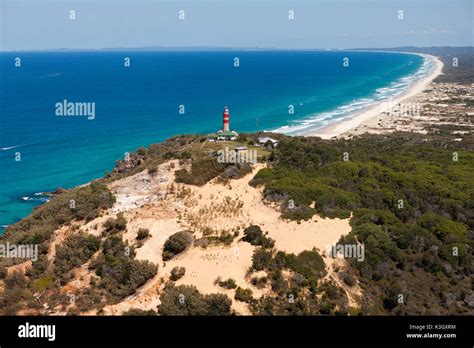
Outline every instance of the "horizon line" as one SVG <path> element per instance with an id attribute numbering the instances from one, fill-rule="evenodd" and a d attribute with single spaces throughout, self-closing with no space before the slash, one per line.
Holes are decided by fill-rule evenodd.
<path id="1" fill-rule="evenodd" d="M 463 48 L 465 49 L 474 48 L 474 46 L 416 46 L 406 45 L 408 46 L 382 47 L 336 48 L 290 48 L 268 47 L 240 47 L 206 46 L 184 46 L 180 47 L 166 46 L 152 46 L 130 47 L 119 47 L 97 48 L 56 48 L 34 49 L 24 49 L 0 50 L 0 53 L 17 52 L 53 52 L 60 51 L 64 52 L 71 51 L 229 51 L 234 50 L 257 51 L 345 51 L 364 50 L 368 51 L 373 50 L 388 50 L 414 48 L 418 49 L 449 48 Z"/>

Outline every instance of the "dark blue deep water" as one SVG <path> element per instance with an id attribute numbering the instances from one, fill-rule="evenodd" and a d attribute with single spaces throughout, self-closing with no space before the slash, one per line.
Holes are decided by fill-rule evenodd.
<path id="1" fill-rule="evenodd" d="M 301 51 L 171 52 L 118 52 L 93 51 L 87 52 L 18 52 L 0 53 L 0 225 L 10 224 L 24 217 L 46 198 L 37 193 L 62 187 L 69 188 L 102 176 L 124 153 L 177 134 L 214 132 L 221 127 L 223 105 L 230 107 L 230 128 L 242 132 L 261 130 L 277 130 L 292 134 L 300 134 L 348 116 L 354 111 L 398 92 L 418 77 L 424 66 L 424 59 L 416 55 L 366 52 Z M 72 102 L 84 102 L 95 103 L 95 118 L 56 116 L 55 104 L 66 100 Z M 131 67 L 124 67 L 124 57 L 130 57 Z M 15 67 L 15 57 L 21 58 L 21 67 Z M 343 67 L 343 57 L 349 58 L 349 67 Z M 239 57 L 240 67 L 234 67 L 234 57 Z M 185 114 L 179 114 L 179 105 L 185 105 Z M 289 105 L 294 105 L 294 114 L 289 114 Z M 19 152 L 22 161 L 14 161 Z"/>

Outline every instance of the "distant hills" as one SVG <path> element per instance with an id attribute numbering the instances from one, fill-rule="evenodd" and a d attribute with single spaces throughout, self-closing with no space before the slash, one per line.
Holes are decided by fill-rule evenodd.
<path id="1" fill-rule="evenodd" d="M 446 52 L 452 51 L 470 53 L 474 52 L 474 47 L 470 46 L 460 47 L 453 47 L 449 46 L 439 47 L 420 47 L 410 46 L 386 48 L 302 48 L 295 48 L 261 47 L 229 47 L 207 46 L 189 46 L 181 47 L 159 46 L 145 46 L 141 47 L 116 47 L 92 49 L 85 49 L 63 48 L 49 49 L 21 50 L 22 51 L 237 51 L 247 50 L 252 51 L 266 51 L 270 50 L 287 51 L 345 51 L 357 50 L 376 51 L 402 51 L 422 53 L 433 54 L 443 54 Z"/>
<path id="2" fill-rule="evenodd" d="M 441 75 L 435 80 L 438 82 L 446 82 L 453 83 L 470 84 L 474 83 L 474 47 L 470 46 L 466 47 L 421 47 L 406 46 L 406 47 L 387 48 L 379 49 L 370 48 L 364 49 L 355 49 L 358 50 L 370 50 L 375 51 L 379 50 L 388 51 L 398 51 L 429 54 L 437 57 L 444 63 L 443 71 L 443 75 Z M 453 65 L 453 59 L 457 57 L 457 66 Z"/>

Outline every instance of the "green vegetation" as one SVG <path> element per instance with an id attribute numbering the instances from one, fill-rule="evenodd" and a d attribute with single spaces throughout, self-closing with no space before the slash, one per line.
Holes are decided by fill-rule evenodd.
<path id="1" fill-rule="evenodd" d="M 252 257 L 252 266 L 254 270 L 258 271 L 263 270 L 268 267 L 269 267 L 270 263 L 272 260 L 272 251 L 266 250 L 263 248 L 256 248 Z"/>
<path id="2" fill-rule="evenodd" d="M 4 290 L 0 297 L 0 307 L 4 315 L 14 315 L 19 310 L 23 307 L 23 303 L 26 302 L 30 306 L 35 306 L 34 301 L 31 290 L 27 288 L 28 283 L 26 277 L 20 272 L 14 272 L 4 278 Z"/>
<path id="3" fill-rule="evenodd" d="M 39 250 L 41 254 L 47 253 L 49 240 L 54 231 L 64 224 L 68 224 L 75 220 L 84 220 L 89 221 L 99 216 L 101 210 L 112 207 L 115 199 L 104 184 L 98 182 L 94 182 L 87 186 L 66 191 L 54 195 L 51 199 L 51 201 L 37 207 L 33 211 L 29 216 L 6 228 L 4 235 L 0 236 L 0 241 L 4 243 L 8 241 L 12 244 L 39 244 Z"/>
<path id="4" fill-rule="evenodd" d="M 171 274 L 170 278 L 172 281 L 176 281 L 183 277 L 185 275 L 185 271 L 186 271 L 184 267 L 180 267 L 176 266 L 171 270 Z"/>
<path id="5" fill-rule="evenodd" d="M 96 274 L 101 278 L 98 287 L 106 292 L 107 301 L 111 303 L 117 302 L 121 299 L 134 293 L 136 289 L 143 285 L 157 273 L 157 266 L 147 261 L 140 261 L 132 259 L 135 255 L 133 248 L 124 243 L 120 235 L 111 235 L 103 242 L 102 253 L 92 261 L 90 267 L 95 270 Z"/>
<path id="6" fill-rule="evenodd" d="M 232 315 L 231 308 L 232 301 L 225 294 L 216 294 L 204 295 L 200 294 L 196 287 L 183 285 L 175 286 L 171 283 L 167 283 L 163 292 L 160 298 L 161 303 L 158 307 L 158 311 L 159 315 L 172 316 L 180 316 L 189 315 L 193 316 L 214 315 Z"/>
<path id="7" fill-rule="evenodd" d="M 167 239 L 165 243 L 162 257 L 163 261 L 169 260 L 179 253 L 183 252 L 186 248 L 192 244 L 194 238 L 191 232 L 187 231 L 181 231 L 172 235 Z"/>
<path id="8" fill-rule="evenodd" d="M 33 293 L 37 292 L 42 295 L 41 300 L 52 307 L 61 302 L 61 297 L 58 293 L 58 287 L 70 278 L 70 272 L 74 267 L 88 260 L 97 250 L 98 240 L 93 237 L 86 237 L 83 233 L 73 234 L 64 243 L 57 246 L 56 257 L 51 268 L 46 256 L 48 251 L 51 238 L 56 230 L 63 226 L 79 220 L 89 221 L 99 216 L 102 210 L 111 208 L 115 199 L 103 182 L 99 180 L 89 185 L 68 190 L 61 190 L 54 194 L 49 202 L 35 208 L 29 216 L 14 224 L 7 227 L 4 234 L 0 238 L 0 243 L 23 244 L 37 244 L 39 253 L 37 261 L 32 262 L 32 267 L 24 274 L 16 273 L 5 278 L 5 285 L 4 290 L 0 295 L 0 313 L 5 314 L 13 314 L 24 308 L 38 310 L 43 308 L 38 301 L 34 299 Z M 17 260 L 8 259 L 2 261 L 1 268 L 23 260 Z M 72 226 L 70 231 L 74 232 L 76 228 Z"/>
<path id="9" fill-rule="evenodd" d="M 284 265 L 289 269 L 297 273 L 302 275 L 309 283 L 313 289 L 316 289 L 318 280 L 325 274 L 325 265 L 323 260 L 321 256 L 314 250 L 312 251 L 304 251 L 298 254 L 299 255 L 289 254 L 285 255 L 284 261 Z"/>
<path id="10" fill-rule="evenodd" d="M 60 245 L 56 249 L 56 255 L 54 261 L 54 273 L 57 278 L 60 279 L 63 285 L 72 277 L 70 271 L 80 266 L 90 259 L 100 248 L 100 241 L 97 237 L 83 233 L 77 233 L 71 235 Z"/>
<path id="11" fill-rule="evenodd" d="M 356 279 L 351 275 L 345 272 L 343 272 L 342 274 L 341 272 L 341 277 L 345 284 L 351 287 L 353 287 L 356 283 Z"/>
<path id="12" fill-rule="evenodd" d="M 248 294 L 244 293 L 242 289 L 236 292 L 236 296 L 250 302 L 252 313 L 258 315 L 313 315 L 320 314 L 322 303 L 318 298 L 324 299 L 328 296 L 326 292 L 333 288 L 318 285 L 325 272 L 325 265 L 323 259 L 315 250 L 302 252 L 297 255 L 286 253 L 282 251 L 275 252 L 264 248 L 259 248 L 254 251 L 252 269 L 258 271 L 265 271 L 268 276 L 258 277 L 253 277 L 250 282 L 259 288 L 265 287 L 269 282 L 276 295 L 264 296 L 257 300 L 249 298 Z M 333 314 L 347 307 L 347 301 L 344 293 L 339 293 L 331 301 L 332 308 L 328 313 Z"/>
<path id="13" fill-rule="evenodd" d="M 124 316 L 155 316 L 157 315 L 156 311 L 152 310 L 144 310 L 136 308 L 132 308 L 122 314 Z"/>
<path id="14" fill-rule="evenodd" d="M 474 235 L 474 140 L 471 135 L 463 135 L 463 141 L 453 141 L 442 132 L 423 135 L 400 133 L 380 136 L 368 135 L 350 140 L 327 140 L 271 135 L 280 141 L 276 149 L 259 149 L 260 160 L 266 159 L 268 167 L 258 172 L 250 184 L 264 186 L 264 198 L 282 203 L 282 218 L 298 220 L 308 219 L 317 214 L 328 217 L 351 218 L 352 231 L 338 243 L 364 246 L 364 260 L 349 259 L 347 269 L 337 275 L 347 287 L 360 286 L 363 294 L 360 314 L 420 315 L 473 314 L 472 294 Z M 0 314 L 14 314 L 25 308 L 36 313 L 47 313 L 42 305 L 76 314 L 111 303 L 115 303 L 132 294 L 156 274 L 157 266 L 147 262 L 135 260 L 135 249 L 123 241 L 122 234 L 127 228 L 127 222 L 121 213 L 105 222 L 103 234 L 98 238 L 82 233 L 73 221 L 90 221 L 112 206 L 115 200 L 105 184 L 146 169 L 153 176 L 159 164 L 173 158 L 192 165 L 189 171 L 183 170 L 175 173 L 181 182 L 200 185 L 218 176 L 228 180 L 246 174 L 247 167 L 218 164 L 214 157 L 216 151 L 229 144 L 209 143 L 197 136 L 177 136 L 162 143 L 139 149 L 126 161 L 118 161 L 115 169 L 104 178 L 83 187 L 60 191 L 52 196 L 51 201 L 34 209 L 30 216 L 7 228 L 0 242 L 18 244 L 39 244 L 39 258 L 24 275 L 19 272 L 6 273 L 6 268 L 21 260 L 0 260 L 0 273 L 4 286 L 0 296 Z M 271 288 L 274 293 L 249 301 L 252 313 L 262 315 L 343 315 L 354 312 L 348 305 L 347 295 L 335 284 L 322 279 L 325 273 L 322 259 L 315 249 L 295 255 L 273 250 L 273 241 L 265 236 L 258 225 L 245 228 L 243 239 L 256 247 L 248 274 L 254 286 Z M 193 287 L 174 287 L 170 281 L 161 297 L 160 315 L 231 315 L 230 300 L 225 294 L 202 295 Z M 89 262 L 95 273 L 88 288 L 82 289 L 75 306 L 70 307 L 68 297 L 60 291 L 61 285 L 69 280 L 75 269 Z M 183 231 L 170 237 L 164 248 L 163 259 L 167 260 L 186 249 L 193 242 L 193 234 Z M 57 246 L 55 260 L 51 263 L 47 256 L 53 234 L 64 225 L 68 230 L 68 238 Z M 223 233 L 218 236 L 205 236 L 207 242 L 232 243 L 236 235 Z M 245 135 L 239 140 L 249 145 L 255 141 L 255 135 Z M 138 242 L 148 237 L 149 232 L 144 229 L 137 232 Z M 218 284 L 223 287 L 236 288 L 230 279 Z M 247 291 L 240 288 L 238 298 L 249 299 Z M 182 272 L 179 267 L 170 276 L 178 280 Z M 265 271 L 265 276 L 252 276 L 253 271 Z"/>
<path id="15" fill-rule="evenodd" d="M 251 278 L 251 284 L 260 289 L 264 288 L 266 285 L 268 280 L 269 279 L 265 276 L 261 277 L 255 277 Z"/>
<path id="16" fill-rule="evenodd" d="M 136 239 L 139 240 L 143 240 L 149 237 L 150 235 L 150 233 L 148 229 L 144 228 L 139 228 Z"/>
<path id="17" fill-rule="evenodd" d="M 238 231 L 234 233 L 230 233 L 226 231 L 225 231 L 218 235 L 209 235 L 200 239 L 195 241 L 195 245 L 206 247 L 210 244 L 215 245 L 221 244 L 226 245 L 230 245 L 233 241 L 238 235 Z"/>
<path id="18" fill-rule="evenodd" d="M 233 289 L 237 288 L 237 285 L 235 280 L 231 278 L 228 279 L 224 281 L 219 278 L 216 280 L 216 284 L 223 288 L 228 289 Z"/>
<path id="19" fill-rule="evenodd" d="M 264 248 L 273 248 L 274 246 L 274 240 L 263 235 L 263 233 L 260 227 L 255 225 L 253 225 L 244 229 L 244 236 L 241 240 L 248 242 L 252 245 L 260 246 Z"/>
<path id="20" fill-rule="evenodd" d="M 127 226 L 127 222 L 123 214 L 124 213 L 119 213 L 115 219 L 114 218 L 110 218 L 105 221 L 103 225 L 104 229 L 103 233 L 104 235 L 113 234 L 125 231 Z"/>
<path id="21" fill-rule="evenodd" d="M 225 169 L 226 165 L 222 163 L 217 162 L 216 158 L 208 158 L 210 159 L 205 159 L 193 161 L 191 167 L 191 171 L 187 171 L 186 169 L 180 169 L 175 172 L 176 178 L 176 182 L 194 185 L 203 185 L 212 179 L 223 173 Z"/>
<path id="22" fill-rule="evenodd" d="M 253 298 L 251 289 L 244 289 L 240 287 L 237 287 L 235 292 L 235 296 L 234 298 L 239 301 L 248 303 L 252 302 Z"/>
<path id="23" fill-rule="evenodd" d="M 387 136 L 365 136 L 357 139 L 327 141 L 316 138 L 284 138 L 274 153 L 271 167 L 260 171 L 252 181 L 252 185 L 264 185 L 267 199 L 281 202 L 283 207 L 282 217 L 299 220 L 308 218 L 317 213 L 323 216 L 347 218 L 352 211 L 352 232 L 339 242 L 345 244 L 363 244 L 365 248 L 365 260 L 349 259 L 351 268 L 343 279 L 350 286 L 357 277 L 364 292 L 362 314 L 440 314 L 473 313 L 467 299 L 472 287 L 474 232 L 474 169 L 473 138 L 468 136 L 461 142 L 453 142 L 440 135 L 398 134 Z M 274 257 L 281 264 L 304 276 L 310 283 L 311 289 L 316 290 L 319 262 L 308 255 L 299 260 L 297 256 Z M 273 261 L 260 250 L 254 257 L 254 269 L 270 268 Z M 453 301 L 445 298 L 444 293 L 450 293 L 458 305 L 452 306 Z M 336 310 L 328 304 L 323 314 Z M 401 293 L 404 299 L 403 305 L 396 300 Z M 454 151 L 459 159 L 453 160 Z"/>

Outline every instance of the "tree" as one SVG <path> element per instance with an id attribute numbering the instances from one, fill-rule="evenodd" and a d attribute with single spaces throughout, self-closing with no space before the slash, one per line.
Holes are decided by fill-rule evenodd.
<path id="1" fill-rule="evenodd" d="M 150 279 L 156 275 L 158 268 L 156 265 L 146 260 L 134 260 L 135 253 L 133 249 L 124 243 L 120 235 L 110 235 L 103 243 L 102 253 L 98 255 L 98 257 L 91 261 L 90 268 L 95 269 L 96 274 L 100 277 L 99 287 L 106 291 L 111 302 L 116 302 L 121 299 L 134 293 L 136 289 L 143 285 Z"/>
<path id="2" fill-rule="evenodd" d="M 220 294 L 212 294 L 204 296 L 200 294 L 196 287 L 185 285 L 175 286 L 171 283 L 167 283 L 160 298 L 161 303 L 158 307 L 158 314 L 166 316 L 181 316 L 188 315 L 192 316 L 215 315 L 231 315 L 231 301 L 226 295 Z"/>
<path id="3" fill-rule="evenodd" d="M 262 270 L 269 266 L 269 264 L 272 258 L 272 253 L 271 251 L 267 251 L 263 248 L 259 248 L 254 251 L 254 253 L 252 257 L 252 268 L 258 271 Z"/>
<path id="4" fill-rule="evenodd" d="M 262 237 L 263 233 L 260 227 L 256 225 L 252 225 L 244 229 L 244 237 L 241 239 L 243 240 L 250 243 L 250 244 L 255 245 L 254 243 L 261 237 Z"/>
<path id="5" fill-rule="evenodd" d="M 248 242 L 252 245 L 258 245 L 263 247 L 264 248 L 273 248 L 274 244 L 274 240 L 263 235 L 263 233 L 260 227 L 256 225 L 252 225 L 244 229 L 244 236 L 241 240 Z"/>
<path id="6" fill-rule="evenodd" d="M 163 261 L 169 260 L 186 249 L 192 243 L 194 236 L 188 231 L 180 231 L 170 236 L 165 243 L 162 257 Z"/>
<path id="7" fill-rule="evenodd" d="M 249 303 L 253 300 L 252 291 L 251 289 L 244 289 L 238 286 L 235 292 L 235 299 L 239 301 Z"/>
<path id="8" fill-rule="evenodd" d="M 208 307 L 206 315 L 213 316 L 231 315 L 231 309 L 232 301 L 227 295 L 223 294 L 210 294 L 205 296 L 205 301 Z"/>
<path id="9" fill-rule="evenodd" d="M 90 259 L 99 249 L 100 245 L 100 240 L 96 237 L 92 235 L 87 235 L 83 232 L 70 235 L 65 241 L 56 248 L 56 253 L 54 261 L 54 274 L 64 283 L 71 278 L 69 272 L 75 268 L 80 266 Z"/>
<path id="10" fill-rule="evenodd" d="M 150 233 L 148 229 L 144 228 L 139 228 L 136 239 L 138 240 L 142 240 L 148 238 L 150 235 Z"/>
<path id="11" fill-rule="evenodd" d="M 180 267 L 176 266 L 171 270 L 171 274 L 170 278 L 172 281 L 176 281 L 183 277 L 185 273 L 185 269 L 184 267 Z"/>
<path id="12" fill-rule="evenodd" d="M 126 230 L 127 222 L 123 214 L 124 213 L 119 213 L 115 219 L 114 218 L 110 218 L 105 221 L 103 225 L 104 229 L 104 234 L 113 234 L 121 232 Z"/>
<path id="13" fill-rule="evenodd" d="M 231 278 L 227 279 L 228 280 L 222 281 L 219 277 L 216 281 L 216 282 L 219 286 L 224 288 L 227 289 L 233 289 L 237 288 L 237 285 L 235 280 Z"/>

